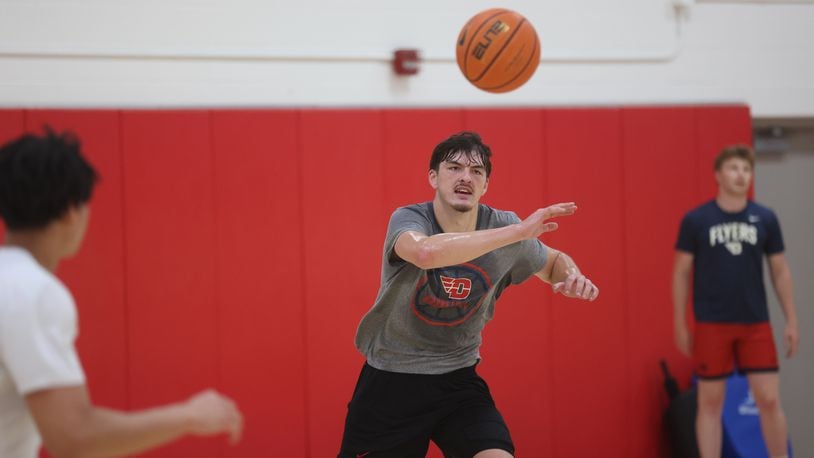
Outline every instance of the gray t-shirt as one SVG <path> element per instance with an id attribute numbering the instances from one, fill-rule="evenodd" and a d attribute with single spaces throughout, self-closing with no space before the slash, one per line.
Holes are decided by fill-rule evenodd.
<path id="1" fill-rule="evenodd" d="M 396 209 L 391 217 L 383 250 L 381 284 L 375 303 L 361 321 L 355 339 L 356 346 L 371 366 L 383 370 L 402 373 L 441 374 L 475 364 L 480 357 L 481 332 L 487 322 L 493 317 L 495 301 L 509 284 L 521 283 L 542 268 L 547 258 L 548 249 L 537 239 L 521 241 L 495 250 L 463 264 L 425 270 L 401 259 L 394 253 L 395 242 L 404 231 L 414 231 L 429 235 L 443 233 L 434 216 L 432 201 Z M 497 228 L 521 222 L 515 213 L 491 208 L 481 204 L 478 211 L 477 230 Z"/>

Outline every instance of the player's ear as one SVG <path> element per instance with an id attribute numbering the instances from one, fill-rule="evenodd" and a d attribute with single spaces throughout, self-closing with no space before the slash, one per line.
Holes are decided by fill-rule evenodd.
<path id="1" fill-rule="evenodd" d="M 483 191 L 481 195 L 485 195 L 488 189 L 489 182 L 489 178 L 487 177 L 485 182 Z"/>
<path id="2" fill-rule="evenodd" d="M 428 173 L 428 180 L 430 184 L 433 189 L 437 189 L 438 185 L 437 184 L 437 176 L 438 174 L 436 170 L 432 169 L 430 169 Z"/>
<path id="3" fill-rule="evenodd" d="M 81 214 L 79 206 L 71 205 L 56 219 L 60 224 L 67 225 L 69 226 L 75 224 L 79 221 Z"/>

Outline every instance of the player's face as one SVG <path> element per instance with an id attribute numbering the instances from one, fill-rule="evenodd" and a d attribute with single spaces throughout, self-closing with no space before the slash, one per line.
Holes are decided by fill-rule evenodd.
<path id="1" fill-rule="evenodd" d="M 720 168 L 716 173 L 716 179 L 719 185 L 721 191 L 731 195 L 742 196 L 747 195 L 751 183 L 753 172 L 750 163 L 746 160 L 737 157 L 728 159 L 721 164 Z"/>
<path id="2" fill-rule="evenodd" d="M 443 203 L 460 212 L 467 212 L 476 207 L 481 197 L 486 191 L 488 184 L 488 179 L 486 175 L 486 170 L 479 157 L 474 154 L 469 155 L 460 153 L 439 164 L 438 172 L 430 170 L 430 182 Z"/>

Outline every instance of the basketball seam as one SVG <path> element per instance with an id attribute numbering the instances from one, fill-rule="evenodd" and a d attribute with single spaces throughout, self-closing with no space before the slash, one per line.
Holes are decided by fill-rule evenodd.
<path id="1" fill-rule="evenodd" d="M 470 37 L 468 44 L 464 53 L 463 69 L 462 69 L 465 76 L 471 83 L 475 80 L 470 79 L 466 71 L 470 48 L 474 40 L 471 38 L 476 36 L 477 34 L 483 27 L 488 21 L 494 18 L 499 15 L 509 11 L 505 9 L 499 9 L 498 11 L 481 22 L 480 24 Z"/>
<path id="2" fill-rule="evenodd" d="M 502 48 L 500 49 L 492 60 L 476 79 L 470 81 L 474 83 L 481 79 L 489 70 L 495 62 L 497 60 L 519 31 L 522 26 L 526 21 L 524 17 L 520 22 L 516 28 L 512 33 L 507 39 Z"/>
<path id="3" fill-rule="evenodd" d="M 492 90 L 499 89 L 508 85 L 509 85 L 522 75 L 532 61 L 536 50 L 539 45 L 539 39 L 535 36 L 534 46 L 529 59 L 517 75 L 515 75 L 512 79 L 507 82 L 495 87 L 483 88 L 485 89 Z"/>

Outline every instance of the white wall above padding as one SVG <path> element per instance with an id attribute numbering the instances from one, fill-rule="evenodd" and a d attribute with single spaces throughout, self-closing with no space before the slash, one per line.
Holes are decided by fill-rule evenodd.
<path id="1" fill-rule="evenodd" d="M 385 106 L 471 106 L 747 103 L 756 117 L 814 117 L 814 2 L 689 2 L 678 8 L 669 0 L 518 0 L 510 1 L 350 0 L 344 1 L 218 0 L 0 0 L 0 107 Z M 530 82 L 507 94 L 491 94 L 478 90 L 464 79 L 454 62 L 454 44 L 461 26 L 476 12 L 498 5 L 524 13 L 534 24 L 542 40 L 542 63 Z M 416 48 L 423 58 L 418 75 L 405 77 L 394 76 L 389 60 L 395 48 Z"/>
<path id="2" fill-rule="evenodd" d="M 672 0 L 607 0 L 467 1 L 408 0 L 398 1 L 362 0 L 331 1 L 243 0 L 218 1 L 102 0 L 2 0 L 0 4 L 0 52 L 34 55 L 159 56 L 235 58 L 388 58 L 393 49 L 400 47 L 421 49 L 426 59 L 453 59 L 456 36 L 467 19 L 482 10 L 495 7 L 514 9 L 528 18 L 536 27 L 543 43 L 543 58 L 554 60 L 623 58 L 628 59 L 664 58 L 672 55 L 676 46 L 676 28 Z"/>

